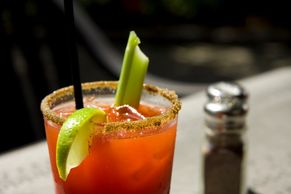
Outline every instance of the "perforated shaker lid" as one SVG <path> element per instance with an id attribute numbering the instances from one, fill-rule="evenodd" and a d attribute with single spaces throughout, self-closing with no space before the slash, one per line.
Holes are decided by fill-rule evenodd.
<path id="1" fill-rule="evenodd" d="M 248 97 L 248 93 L 246 91 L 240 84 L 233 82 L 218 82 L 211 85 L 207 88 L 207 92 L 208 100 L 204 107 L 205 111 L 209 114 L 214 116 L 217 115 L 221 116 L 222 115 L 234 116 L 245 115 L 248 110 L 247 101 Z"/>
<path id="2" fill-rule="evenodd" d="M 245 127 L 245 117 L 248 110 L 248 103 L 247 105 L 248 94 L 246 90 L 239 84 L 234 82 L 218 82 L 211 85 L 207 88 L 207 93 L 208 99 L 204 106 L 204 109 L 206 113 L 206 125 L 212 129 L 223 131 L 228 131 L 234 129 L 239 129 Z"/>

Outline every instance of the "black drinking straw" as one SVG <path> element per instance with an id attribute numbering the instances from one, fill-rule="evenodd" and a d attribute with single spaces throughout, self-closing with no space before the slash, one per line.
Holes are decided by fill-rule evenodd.
<path id="1" fill-rule="evenodd" d="M 66 23 L 67 37 L 68 54 L 69 62 L 71 67 L 72 77 L 73 81 L 74 93 L 76 108 L 77 109 L 83 108 L 82 90 L 81 85 L 80 78 L 79 61 L 78 54 L 75 37 L 75 26 L 74 17 L 73 0 L 64 0 L 64 7 Z"/>

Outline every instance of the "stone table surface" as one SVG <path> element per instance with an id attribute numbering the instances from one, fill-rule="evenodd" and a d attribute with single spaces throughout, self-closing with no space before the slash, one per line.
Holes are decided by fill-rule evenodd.
<path id="1" fill-rule="evenodd" d="M 291 82 L 291 67 L 285 67 L 253 77 L 239 81 L 250 93 L 249 104 L 250 102 L 250 111 L 247 118 L 248 128 L 247 135 L 248 143 L 247 176 L 247 186 L 257 193 L 262 194 L 291 194 Z M 171 190 L 171 194 L 199 194 L 200 180 L 199 176 L 200 168 L 200 149 L 202 142 L 204 130 L 203 115 L 203 105 L 206 100 L 204 91 L 200 92 L 182 99 L 182 109 L 179 115 L 179 120 Z M 52 194 L 54 193 L 47 148 L 45 141 L 41 141 L 17 150 L 0 155 L 0 194 Z"/>

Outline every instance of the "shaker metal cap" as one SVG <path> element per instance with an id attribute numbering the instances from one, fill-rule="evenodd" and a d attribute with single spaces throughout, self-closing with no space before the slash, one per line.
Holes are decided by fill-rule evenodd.
<path id="1" fill-rule="evenodd" d="M 207 94 L 210 99 L 215 98 L 236 98 L 242 100 L 246 100 L 248 96 L 247 92 L 246 91 L 242 86 L 237 83 L 233 82 L 219 82 L 209 86 L 207 89 Z"/>
<path id="2" fill-rule="evenodd" d="M 207 88 L 207 92 L 208 100 L 204 107 L 204 110 L 210 115 L 215 116 L 220 118 L 224 116 L 242 116 L 246 114 L 248 110 L 247 100 L 248 98 L 248 94 L 246 90 L 239 84 L 234 82 L 218 82 L 211 85 Z"/>

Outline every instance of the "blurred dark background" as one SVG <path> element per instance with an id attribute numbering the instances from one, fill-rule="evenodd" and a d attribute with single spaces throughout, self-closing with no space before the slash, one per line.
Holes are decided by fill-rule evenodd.
<path id="1" fill-rule="evenodd" d="M 288 2 L 283 0 L 273 1 L 191 0 L 77 0 L 75 7 L 75 12 L 80 65 L 82 82 L 98 80 L 114 80 L 118 79 L 121 62 L 130 29 L 135 30 L 142 42 L 141 47 L 150 59 L 149 71 L 147 81 L 176 90 L 181 97 L 194 93 L 213 81 L 240 79 L 255 75 L 272 69 L 291 64 L 290 46 L 291 34 L 290 24 L 291 15 Z M 44 132 L 41 113 L 39 107 L 41 101 L 44 96 L 56 89 L 72 83 L 67 61 L 66 35 L 62 5 L 62 0 L 1 0 L 0 5 L 0 53 L 2 93 L 1 97 L 2 109 L 2 127 L 0 135 L 0 153 L 40 140 L 44 139 Z"/>

